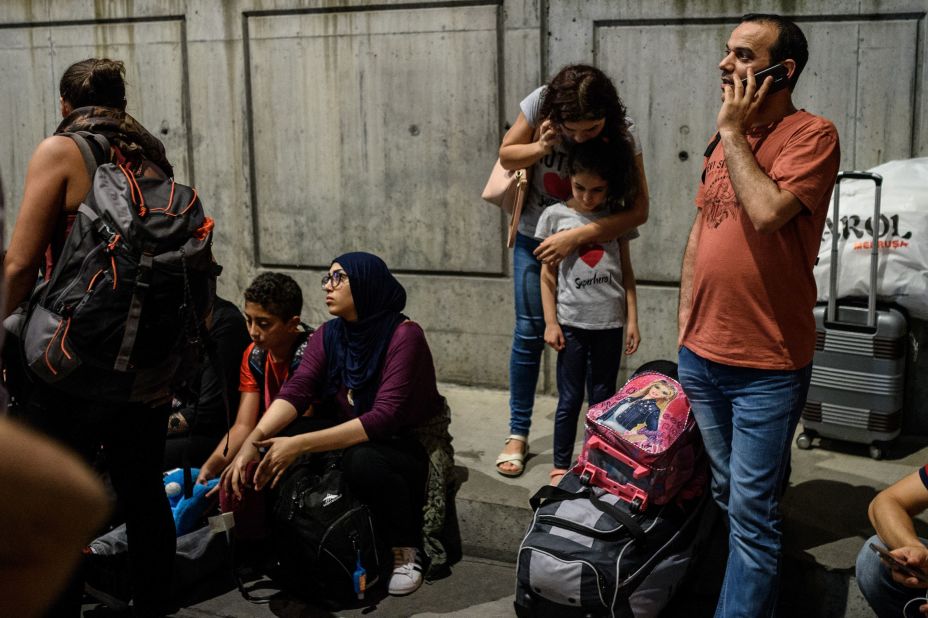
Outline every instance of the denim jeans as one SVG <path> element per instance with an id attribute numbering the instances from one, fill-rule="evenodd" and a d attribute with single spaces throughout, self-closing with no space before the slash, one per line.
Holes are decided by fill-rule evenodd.
<path id="1" fill-rule="evenodd" d="M 779 500 L 789 466 L 791 441 L 807 394 L 812 365 L 794 371 L 767 370 L 724 365 L 703 358 L 682 346 L 679 352 L 679 379 L 686 392 L 708 453 L 712 470 L 712 489 L 715 500 L 729 516 L 729 554 L 723 587 L 715 614 L 716 618 L 731 617 L 760 618 L 771 616 L 775 610 L 779 583 L 779 563 L 781 547 L 781 522 Z"/>
<path id="2" fill-rule="evenodd" d="M 607 399 L 615 394 L 617 377 L 622 355 L 623 329 L 588 330 L 567 326 L 562 327 L 566 347 L 557 354 L 557 385 L 559 396 L 555 417 L 554 436 L 554 468 L 568 469 L 573 460 L 573 448 L 576 437 L 578 417 L 582 406 L 589 368 L 591 386 L 589 405 L 593 405 Z"/>
<path id="3" fill-rule="evenodd" d="M 901 618 L 906 604 L 913 599 L 926 597 L 926 589 L 910 588 L 897 583 L 892 578 L 890 569 L 882 563 L 877 553 L 870 548 L 870 542 L 885 548 L 886 546 L 878 536 L 874 535 L 865 542 L 857 557 L 855 575 L 859 588 L 873 610 L 879 618 Z M 905 616 L 910 617 L 923 616 L 917 609 L 926 602 L 913 601 L 908 607 Z M 921 538 L 921 542 L 928 544 L 928 540 Z"/>
<path id="4" fill-rule="evenodd" d="M 540 291 L 540 277 L 541 265 L 532 253 L 541 242 L 517 233 L 513 256 L 513 268 L 515 311 L 515 322 L 510 361 L 510 434 L 528 436 L 529 432 L 544 342 L 544 330 L 545 326 Z"/>

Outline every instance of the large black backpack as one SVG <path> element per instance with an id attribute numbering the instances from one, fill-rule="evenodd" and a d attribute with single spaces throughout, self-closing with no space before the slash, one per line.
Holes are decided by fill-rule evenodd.
<path id="1" fill-rule="evenodd" d="M 366 588 L 377 583 L 385 562 L 369 508 L 352 495 L 339 467 L 340 451 L 305 456 L 293 464 L 282 481 L 273 509 L 272 530 L 274 549 L 280 566 L 275 576 L 288 590 L 314 599 L 343 603 L 355 599 L 354 574 L 359 563 L 366 573 Z"/>
<path id="2" fill-rule="evenodd" d="M 40 380 L 72 395 L 104 402 L 148 402 L 167 399 L 185 351 L 196 347 L 215 294 L 215 279 L 220 269 L 214 262 L 211 249 L 213 221 L 205 215 L 196 191 L 164 175 L 158 167 L 146 161 L 134 164 L 111 161 L 110 147 L 105 137 L 87 132 L 67 134 L 79 147 L 92 180 L 91 189 L 80 206 L 49 280 L 37 285 L 28 302 L 8 324 L 21 340 L 23 361 Z"/>

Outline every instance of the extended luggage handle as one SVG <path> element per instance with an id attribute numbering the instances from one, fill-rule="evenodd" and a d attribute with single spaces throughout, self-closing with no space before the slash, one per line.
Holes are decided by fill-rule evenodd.
<path id="1" fill-rule="evenodd" d="M 840 185 L 843 180 L 872 180 L 875 184 L 875 193 L 874 212 L 871 225 L 871 257 L 867 323 L 869 328 L 876 328 L 876 305 L 877 287 L 879 236 L 881 204 L 881 188 L 883 180 L 882 176 L 878 174 L 864 171 L 844 171 L 837 174 L 834 192 L 834 209 L 832 223 L 832 236 L 831 261 L 829 283 L 829 294 L 826 318 L 828 322 L 837 323 L 837 271 L 838 253 Z"/>

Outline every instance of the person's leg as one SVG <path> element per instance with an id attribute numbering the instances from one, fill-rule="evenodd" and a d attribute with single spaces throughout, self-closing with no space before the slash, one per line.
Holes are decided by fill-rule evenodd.
<path id="1" fill-rule="evenodd" d="M 52 438 L 76 452 L 83 461 L 89 464 L 94 460 L 99 443 L 99 437 L 96 433 L 99 421 L 89 403 L 69 397 L 49 387 L 32 389 L 30 397 L 23 407 L 20 419 L 35 430 Z M 81 600 L 84 588 L 84 575 L 80 562 L 65 587 L 44 615 L 48 618 L 73 618 L 81 615 Z"/>
<path id="2" fill-rule="evenodd" d="M 573 449 L 576 438 L 577 422 L 583 402 L 589 353 L 590 332 L 567 326 L 562 326 L 565 343 L 564 349 L 559 352 L 557 358 L 557 386 L 559 396 L 555 416 L 553 443 L 553 468 L 561 470 L 565 470 L 569 468 L 573 458 Z"/>
<path id="3" fill-rule="evenodd" d="M 428 474 L 428 458 L 425 451 L 415 438 L 409 437 L 381 442 L 367 442 L 345 449 L 342 460 L 342 468 L 349 486 L 359 499 L 370 506 L 375 518 L 383 527 L 394 556 L 393 572 L 388 583 L 388 592 L 397 596 L 413 593 L 422 583 L 422 528 L 425 487 Z"/>
<path id="4" fill-rule="evenodd" d="M 176 534 L 173 518 L 163 485 L 162 473 L 168 406 L 153 408 L 137 404 L 127 404 L 111 410 L 106 428 L 104 447 L 111 477 L 118 499 L 124 504 L 134 606 L 137 615 L 159 615 L 170 608 L 170 592 L 174 557 L 176 549 Z"/>
<path id="5" fill-rule="evenodd" d="M 591 331 L 590 344 L 590 397 L 588 403 L 591 407 L 613 396 L 616 392 L 616 383 L 624 349 L 622 328 Z"/>
<path id="6" fill-rule="evenodd" d="M 709 457 L 712 476 L 712 490 L 714 499 L 724 512 L 728 510 L 732 429 L 732 412 L 731 403 L 721 391 L 709 370 L 709 362 L 695 354 L 685 347 L 680 347 L 678 359 L 678 376 L 689 401 Z"/>
<path id="7" fill-rule="evenodd" d="M 422 510 L 428 463 L 425 451 L 414 437 L 393 440 L 362 443 L 346 449 L 342 459 L 342 470 L 351 489 L 361 501 L 370 506 L 375 517 L 383 526 L 389 543 L 393 546 L 405 546 L 421 548 Z"/>
<path id="8" fill-rule="evenodd" d="M 905 605 L 914 598 L 925 596 L 925 590 L 905 587 L 895 582 L 892 578 L 890 569 L 882 563 L 878 554 L 871 549 L 870 543 L 886 548 L 885 544 L 876 534 L 866 541 L 858 554 L 855 575 L 858 586 L 869 604 L 879 618 L 898 618 L 902 616 Z M 915 616 L 919 615 L 917 608 L 921 604 L 915 601 L 909 608 L 908 616 Z M 921 539 L 923 543 L 928 543 L 928 540 Z"/>
<path id="9" fill-rule="evenodd" d="M 542 352 L 544 347 L 544 319 L 540 293 L 540 264 L 532 253 L 540 242 L 519 234 L 516 239 L 513 256 L 513 269 L 515 312 L 515 326 L 510 359 L 510 433 L 527 437 L 529 433 Z"/>
<path id="10" fill-rule="evenodd" d="M 723 591 L 716 612 L 717 616 L 768 617 L 775 611 L 779 582 L 779 565 L 782 533 L 779 500 L 783 477 L 788 467 L 789 447 L 806 395 L 811 372 L 809 367 L 796 371 L 772 371 L 728 366 L 708 362 L 709 375 L 732 405 L 732 429 L 728 513 L 730 529 L 729 540 L 729 554 Z"/>

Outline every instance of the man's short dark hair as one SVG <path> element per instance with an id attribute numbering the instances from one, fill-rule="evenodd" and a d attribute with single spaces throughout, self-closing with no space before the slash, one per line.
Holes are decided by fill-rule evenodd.
<path id="1" fill-rule="evenodd" d="M 244 292 L 245 301 L 260 305 L 268 312 L 286 321 L 290 320 L 293 316 L 301 316 L 303 301 L 301 289 L 294 279 L 285 274 L 274 272 L 266 272 L 258 275 Z"/>
<path id="2" fill-rule="evenodd" d="M 790 91 L 794 89 L 801 73 L 807 63 L 809 54 L 807 40 L 800 28 L 791 20 L 779 15 L 754 13 L 743 15 L 741 22 L 769 23 L 775 25 L 778 31 L 777 39 L 770 48 L 771 64 L 775 64 L 790 58 L 795 61 L 796 67 L 789 84 Z"/>

